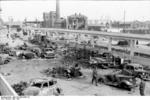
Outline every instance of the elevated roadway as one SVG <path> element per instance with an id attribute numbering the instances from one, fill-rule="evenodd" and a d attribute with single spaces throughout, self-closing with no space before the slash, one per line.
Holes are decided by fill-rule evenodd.
<path id="1" fill-rule="evenodd" d="M 34 31 L 40 31 L 45 34 L 57 33 L 59 37 L 60 34 L 59 33 L 71 34 L 75 33 L 76 35 L 80 37 L 81 34 L 84 34 L 92 36 L 99 36 L 108 38 L 108 44 L 107 42 L 108 51 L 113 51 L 111 50 L 113 46 L 112 45 L 112 39 L 116 39 L 119 40 L 117 39 L 123 40 L 121 39 L 125 40 L 125 39 L 130 41 L 130 56 L 133 57 L 136 51 L 137 50 L 138 52 L 146 54 L 147 52 L 148 51 L 144 52 L 144 48 L 143 50 L 141 49 L 137 49 L 136 44 L 136 41 L 139 40 L 150 41 L 150 35 L 145 35 L 141 34 L 143 35 L 137 34 L 122 33 L 112 32 L 102 32 L 96 31 L 80 30 L 71 30 L 65 29 L 49 28 L 31 28 L 27 27 L 29 28 L 23 28 L 27 31 L 31 30 Z M 149 52 L 148 53 L 149 55 Z"/>
<path id="2" fill-rule="evenodd" d="M 50 31 L 56 32 L 73 33 L 82 34 L 93 35 L 100 36 L 109 37 L 123 39 L 128 39 L 131 40 L 129 39 L 142 40 L 148 40 L 149 42 L 150 38 L 150 35 L 146 35 L 134 34 L 124 33 L 110 32 L 104 32 L 94 31 L 80 30 L 72 30 L 64 29 L 50 28 L 25 28 L 23 29 L 33 30 L 48 31 L 52 32 Z"/>

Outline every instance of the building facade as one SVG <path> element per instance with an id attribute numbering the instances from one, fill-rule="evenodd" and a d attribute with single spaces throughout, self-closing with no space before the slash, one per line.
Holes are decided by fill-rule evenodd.
<path id="1" fill-rule="evenodd" d="M 67 28 L 69 29 L 73 29 L 78 30 L 87 29 L 88 25 L 87 21 L 87 17 L 83 15 L 79 14 L 73 14 L 75 15 L 68 16 L 67 19 Z"/>
<path id="2" fill-rule="evenodd" d="M 45 11 L 43 14 L 43 27 L 48 28 L 54 28 L 54 26 L 56 19 L 56 12 L 54 11 L 53 11 L 46 13 Z"/>
<path id="3" fill-rule="evenodd" d="M 62 18 L 57 19 L 56 14 L 56 12 L 54 11 L 52 11 L 48 13 L 43 13 L 43 27 L 46 28 L 66 28 L 66 19 Z"/>

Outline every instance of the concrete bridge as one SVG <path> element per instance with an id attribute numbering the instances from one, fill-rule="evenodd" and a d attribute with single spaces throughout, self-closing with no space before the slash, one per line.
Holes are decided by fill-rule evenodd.
<path id="1" fill-rule="evenodd" d="M 75 37 L 79 37 L 82 35 L 80 34 L 88 35 L 92 37 L 93 36 L 98 36 L 108 38 L 108 43 L 107 48 L 108 46 L 108 51 L 110 51 L 111 53 L 112 47 L 112 39 L 118 39 L 122 40 L 122 39 L 124 40 L 125 39 L 130 41 L 130 56 L 133 57 L 134 55 L 135 50 L 136 52 L 136 41 L 139 40 L 143 40 L 150 41 L 150 35 L 145 35 L 135 34 L 123 33 L 107 32 L 92 31 L 82 30 L 72 30 L 64 29 L 48 28 L 24 28 L 25 32 L 26 31 L 32 36 L 31 30 L 32 31 L 40 31 L 44 34 L 47 35 L 55 33 L 55 34 L 59 35 L 59 33 L 65 33 L 66 35 L 75 34 L 76 34 Z M 139 49 L 141 50 L 137 50 L 137 52 L 142 53 L 144 53 L 144 49 Z M 146 51 L 145 53 L 147 54 L 147 52 L 150 56 L 150 53 Z"/>

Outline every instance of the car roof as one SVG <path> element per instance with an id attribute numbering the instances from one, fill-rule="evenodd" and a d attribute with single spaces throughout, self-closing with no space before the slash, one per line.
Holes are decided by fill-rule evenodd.
<path id="1" fill-rule="evenodd" d="M 43 48 L 46 50 L 53 49 L 51 48 Z"/>
<path id="2" fill-rule="evenodd" d="M 137 67 L 140 67 L 138 66 L 142 67 L 142 65 L 140 64 L 135 63 L 131 63 L 127 65 Z"/>
<path id="3" fill-rule="evenodd" d="M 121 77 L 133 78 L 133 76 L 126 75 L 122 74 L 119 74 L 116 76 Z"/>
<path id="4" fill-rule="evenodd" d="M 45 78 L 34 78 L 30 80 L 32 81 L 30 82 L 37 82 L 35 83 L 41 82 L 45 82 L 49 80 Z"/>

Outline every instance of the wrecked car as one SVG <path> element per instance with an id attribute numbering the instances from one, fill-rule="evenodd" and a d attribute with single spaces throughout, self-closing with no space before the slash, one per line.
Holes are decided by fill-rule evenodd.
<path id="1" fill-rule="evenodd" d="M 38 78 L 34 78 L 36 79 L 31 79 L 29 85 L 23 92 L 24 95 L 35 96 L 46 96 L 55 95 L 56 96 L 63 95 L 63 93 L 61 92 L 63 92 L 61 88 L 58 84 L 56 80 L 52 79 Z"/>
<path id="2" fill-rule="evenodd" d="M 36 54 L 37 57 L 41 57 L 42 51 L 40 48 L 36 47 L 32 48 L 31 47 L 30 51 Z"/>
<path id="3" fill-rule="evenodd" d="M 51 48 L 45 48 L 42 50 L 41 57 L 43 58 L 50 59 L 55 58 L 55 51 Z"/>
<path id="4" fill-rule="evenodd" d="M 32 59 L 36 57 L 36 55 L 34 53 L 30 52 L 24 52 L 26 51 L 19 53 L 18 56 L 19 59 Z"/>
<path id="5" fill-rule="evenodd" d="M 0 65 L 6 64 L 10 62 L 11 58 L 7 57 L 1 57 L 0 55 Z"/>
<path id="6" fill-rule="evenodd" d="M 111 73 L 113 74 L 101 75 L 98 80 L 100 83 L 103 83 L 107 85 L 116 87 L 124 89 L 131 91 L 131 90 L 139 85 L 139 82 L 138 84 L 134 76 L 131 76 L 125 75 L 118 73 Z"/>
<path id="7" fill-rule="evenodd" d="M 98 57 L 90 57 L 90 61 L 89 62 L 91 66 L 92 66 L 96 65 L 98 69 L 99 68 L 105 69 L 109 68 L 113 68 L 114 67 L 113 63 L 114 64 L 113 62 L 109 62 L 105 59 Z"/>
<path id="8" fill-rule="evenodd" d="M 147 81 L 150 81 L 150 72 L 145 70 L 144 69 L 142 65 L 133 63 L 129 63 L 131 64 L 126 64 L 123 69 L 121 73 L 127 75 L 135 76 L 141 78 L 142 78 Z"/>

